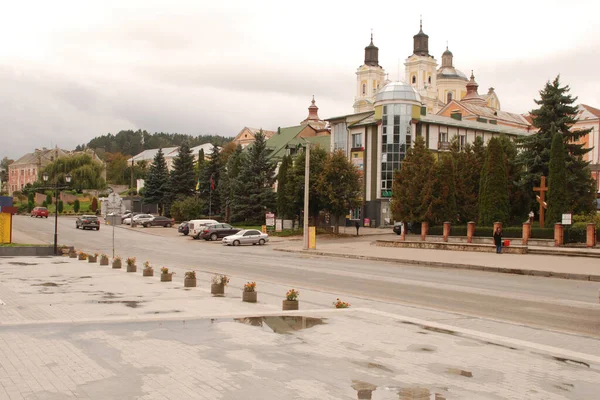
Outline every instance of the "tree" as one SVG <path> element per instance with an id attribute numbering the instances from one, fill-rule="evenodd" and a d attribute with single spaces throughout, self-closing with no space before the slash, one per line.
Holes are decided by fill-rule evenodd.
<path id="1" fill-rule="evenodd" d="M 98 209 L 98 200 L 95 196 L 94 198 L 93 196 L 90 208 L 92 212 L 96 213 L 96 212 Z"/>
<path id="2" fill-rule="evenodd" d="M 339 234 L 339 220 L 340 216 L 345 215 L 352 209 L 361 205 L 361 176 L 356 166 L 351 163 L 346 156 L 345 151 L 338 150 L 333 153 L 329 153 L 323 166 L 323 173 L 317 177 L 317 189 L 324 202 L 324 210 L 328 211 L 337 221 L 335 231 Z"/>
<path id="3" fill-rule="evenodd" d="M 531 207 L 529 200 L 530 196 L 522 178 L 523 170 L 521 165 L 518 160 L 518 148 L 514 141 L 505 135 L 501 135 L 498 139 L 504 153 L 506 162 L 508 185 L 510 206 L 509 207 L 509 218 L 508 223 L 519 224 L 526 219 Z"/>
<path id="4" fill-rule="evenodd" d="M 275 164 L 267 158 L 266 139 L 261 130 L 256 136 L 253 144 L 244 155 L 243 161 L 240 167 L 239 173 L 233 183 L 233 197 L 231 205 L 232 221 L 244 222 L 253 224 L 264 222 L 264 215 L 265 211 L 273 210 L 276 204 L 275 197 L 273 190 L 273 185 L 275 181 Z"/>
<path id="5" fill-rule="evenodd" d="M 74 200 L 73 209 L 75 213 L 78 213 L 80 209 L 80 201 L 77 199 Z"/>
<path id="6" fill-rule="evenodd" d="M 435 161 L 434 157 L 426 147 L 424 138 L 420 136 L 416 138 L 414 146 L 408 149 L 407 155 L 401 165 L 401 169 L 395 172 L 392 193 L 391 207 L 393 216 L 396 221 L 415 222 L 419 222 L 424 221 L 433 222 L 433 187 L 435 183 Z"/>
<path id="7" fill-rule="evenodd" d="M 548 208 L 546 221 L 551 224 L 561 221 L 563 213 L 569 211 L 569 198 L 567 188 L 566 164 L 565 159 L 566 154 L 561 134 L 555 131 L 552 142 L 549 166 L 548 187 L 548 196 L 547 198 Z"/>
<path id="8" fill-rule="evenodd" d="M 282 158 L 282 160 L 278 170 L 277 179 L 277 212 L 278 216 L 282 219 L 289 218 L 292 216 L 290 212 L 291 208 L 288 203 L 288 200 L 286 196 L 286 188 L 288 180 L 289 171 L 292 166 L 292 160 L 291 156 L 287 155 Z"/>
<path id="9" fill-rule="evenodd" d="M 59 200 L 58 203 L 57 207 L 58 211 L 58 213 L 62 213 L 64 208 L 64 205 L 62 200 Z"/>
<path id="10" fill-rule="evenodd" d="M 455 191 L 458 222 L 463 224 L 477 220 L 478 214 L 478 200 L 479 186 L 482 166 L 485 160 L 485 148 L 481 137 L 476 137 L 473 144 L 467 144 L 461 152 L 458 143 L 458 138 L 454 139 L 451 144 L 451 152 L 450 154 L 453 159 L 455 168 Z"/>
<path id="11" fill-rule="evenodd" d="M 233 191 L 235 182 L 239 175 L 241 166 L 245 159 L 242 148 L 239 144 L 233 153 L 229 157 L 226 164 L 222 168 L 220 175 L 219 193 L 219 197 L 221 201 L 221 210 L 224 210 L 225 214 L 225 221 L 229 222 L 230 218 L 230 207 L 233 200 Z"/>
<path id="12" fill-rule="evenodd" d="M 72 177 L 71 187 L 80 191 L 84 189 L 104 189 L 106 185 L 103 175 L 105 166 L 101 163 L 93 160 L 89 154 L 77 154 L 67 157 L 61 157 L 49 164 L 44 168 L 43 172 L 49 174 L 48 182 L 52 182 L 52 184 L 58 180 L 59 185 L 67 184 L 64 178 L 67 173 L 70 173 Z"/>
<path id="13" fill-rule="evenodd" d="M 455 222 L 457 213 L 456 188 L 456 181 L 455 166 L 451 154 L 444 154 L 436 165 L 436 177 L 433 191 L 434 195 L 432 211 L 434 223 L 440 224 L 446 221 Z"/>
<path id="14" fill-rule="evenodd" d="M 8 181 L 8 177 L 9 165 L 13 163 L 15 161 L 5 156 L 0 162 L 0 181 L 2 182 L 6 182 Z"/>
<path id="15" fill-rule="evenodd" d="M 196 180 L 194 169 L 194 158 L 191 150 L 186 141 L 180 145 L 178 154 L 173 161 L 173 169 L 170 175 L 171 183 L 170 182 L 171 194 L 173 200 L 179 197 L 183 198 L 194 195 Z"/>
<path id="16" fill-rule="evenodd" d="M 223 165 L 219 147 L 213 144 L 212 152 L 204 168 L 203 175 L 200 180 L 199 191 L 205 205 L 204 213 L 212 215 L 219 214 L 220 210 L 220 198 L 218 189 L 220 182 L 220 175 Z"/>
<path id="17" fill-rule="evenodd" d="M 171 205 L 170 209 L 171 215 L 175 220 L 180 221 L 188 221 L 194 219 L 198 219 L 202 214 L 203 205 L 201 200 L 194 197 L 189 197 L 181 199 L 175 200 Z"/>
<path id="18" fill-rule="evenodd" d="M 51 205 L 53 202 L 52 196 L 51 194 L 47 194 L 46 197 L 46 203 L 47 205 Z"/>
<path id="19" fill-rule="evenodd" d="M 492 225 L 496 221 L 507 223 L 509 219 L 509 210 L 510 206 L 509 199 L 508 178 L 506 165 L 507 161 L 499 138 L 492 138 L 488 143 L 485 162 L 481 177 L 479 200 L 479 224 L 485 226 Z"/>
<path id="20" fill-rule="evenodd" d="M 161 148 L 159 149 L 149 169 L 147 179 L 144 186 L 144 201 L 147 203 L 153 203 L 158 205 L 159 214 L 162 215 L 168 200 L 169 188 L 169 175 L 165 159 Z"/>
<path id="21" fill-rule="evenodd" d="M 576 121 L 577 109 L 574 105 L 577 98 L 571 96 L 569 86 L 560 86 L 559 75 L 551 82 L 547 82 L 545 86 L 540 92 L 540 100 L 534 100 L 541 107 L 532 111 L 533 125 L 539 130 L 534 134 L 523 138 L 520 142 L 522 150 L 519 160 L 527 171 L 524 177 L 524 186 L 529 194 L 531 207 L 535 202 L 535 194 L 532 189 L 540 180 L 541 176 L 548 176 L 549 170 L 550 155 L 554 130 L 561 135 L 566 151 L 565 161 L 566 165 L 567 189 L 570 194 L 569 208 L 575 213 L 589 213 L 595 209 L 594 203 L 595 197 L 594 184 L 589 168 L 589 162 L 585 161 L 584 157 L 590 150 L 581 139 L 590 133 L 591 129 L 581 130 L 572 130 L 573 125 Z"/>
<path id="22" fill-rule="evenodd" d="M 114 184 L 121 185 L 130 183 L 130 178 L 131 168 L 128 162 L 128 157 L 119 152 L 114 153 L 106 153 L 105 159 L 106 165 L 106 171 L 107 181 Z"/>

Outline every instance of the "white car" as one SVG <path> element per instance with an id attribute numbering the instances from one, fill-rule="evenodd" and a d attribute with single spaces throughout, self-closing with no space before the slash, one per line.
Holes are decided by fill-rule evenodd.
<path id="1" fill-rule="evenodd" d="M 222 239 L 222 244 L 227 245 L 231 245 L 236 246 L 244 244 L 256 244 L 263 245 L 270 240 L 268 234 L 263 233 L 257 230 L 251 229 L 243 230 L 233 235 L 227 236 Z"/>
<path id="2" fill-rule="evenodd" d="M 218 221 L 211 219 L 200 219 L 198 220 L 190 220 L 188 223 L 189 233 L 192 237 L 193 239 L 198 240 L 205 226 L 209 224 L 215 224 L 219 223 Z"/>
<path id="3" fill-rule="evenodd" d="M 152 215 L 148 214 L 138 214 L 133 217 L 133 220 L 136 225 L 141 225 L 145 222 L 150 221 L 154 218 Z M 131 225 L 131 218 L 126 218 L 123 220 L 123 224 Z"/>

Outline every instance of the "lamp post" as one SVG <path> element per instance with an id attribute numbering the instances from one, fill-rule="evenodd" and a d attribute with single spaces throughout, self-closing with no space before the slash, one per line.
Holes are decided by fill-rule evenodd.
<path id="1" fill-rule="evenodd" d="M 309 193 L 310 187 L 309 183 L 310 163 L 310 143 L 306 140 L 305 151 L 305 171 L 304 194 L 304 209 L 303 232 L 303 249 L 308 250 L 310 246 L 309 239 Z"/>
<path id="2" fill-rule="evenodd" d="M 55 216 L 54 239 L 54 255 L 57 255 L 57 238 L 58 216 L 58 199 L 60 190 L 67 188 L 68 186 L 59 187 L 58 181 L 58 177 L 55 177 Z M 44 172 L 42 176 L 44 182 L 47 182 L 49 178 L 48 172 Z M 71 181 L 71 176 L 68 172 L 65 176 L 65 180 L 68 185 Z"/>

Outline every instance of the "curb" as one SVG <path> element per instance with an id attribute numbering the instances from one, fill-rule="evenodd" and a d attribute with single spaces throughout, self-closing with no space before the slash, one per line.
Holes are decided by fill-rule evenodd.
<path id="1" fill-rule="evenodd" d="M 472 270 L 520 275 L 524 275 L 576 280 L 600 282 L 600 275 L 593 275 L 570 273 L 563 273 L 539 270 L 519 269 L 463 264 L 419 260 L 399 259 L 381 257 L 354 255 L 304 250 L 280 249 L 273 249 L 277 251 L 292 253 L 298 253 L 312 255 L 329 257 L 346 258 L 365 260 L 389 262 L 402 264 L 406 264 L 438 268 L 448 268 Z"/>

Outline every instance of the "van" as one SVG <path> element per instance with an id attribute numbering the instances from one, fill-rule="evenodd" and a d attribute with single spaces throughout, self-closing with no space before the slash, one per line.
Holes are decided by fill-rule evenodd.
<path id="1" fill-rule="evenodd" d="M 189 230 L 189 234 L 195 239 L 199 239 L 199 236 L 205 226 L 208 224 L 218 223 L 218 221 L 211 219 L 200 219 L 198 220 L 190 220 L 188 224 Z"/>

